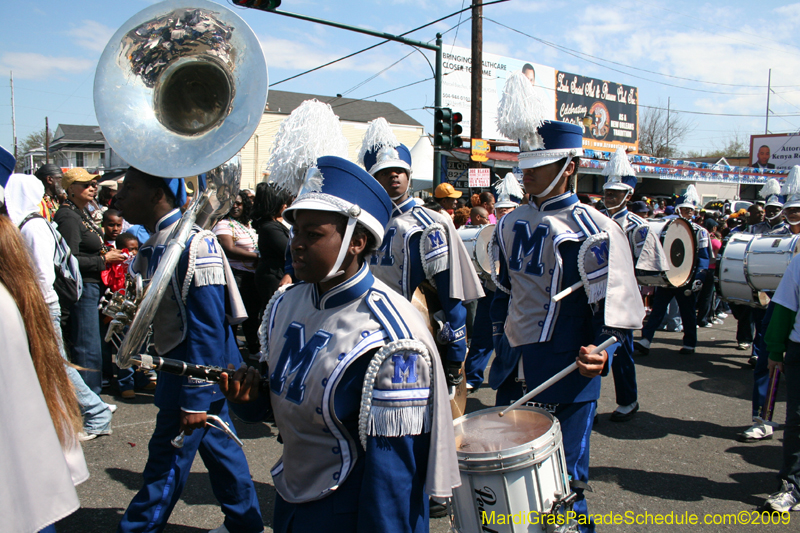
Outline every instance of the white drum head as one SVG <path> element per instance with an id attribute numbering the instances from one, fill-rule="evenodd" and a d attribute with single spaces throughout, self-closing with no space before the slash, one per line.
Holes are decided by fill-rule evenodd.
<path id="1" fill-rule="evenodd" d="M 680 287 L 688 283 L 693 276 L 696 251 L 694 237 L 691 225 L 685 220 L 677 218 L 667 224 L 663 238 L 663 248 L 670 265 L 670 269 L 665 275 L 673 287 Z"/>
<path id="2" fill-rule="evenodd" d="M 482 227 L 478 234 L 477 239 L 475 253 L 475 259 L 482 270 L 486 273 L 492 273 L 492 258 L 490 246 L 495 227 L 494 223 Z M 499 260 L 495 266 L 495 272 L 499 272 Z"/>
<path id="3" fill-rule="evenodd" d="M 466 418 L 455 424 L 456 448 L 459 453 L 480 453 L 506 450 L 532 442 L 549 431 L 553 424 L 552 420 L 542 413 L 528 410 L 516 409 L 510 411 L 501 418 L 496 410 L 476 416 Z"/>

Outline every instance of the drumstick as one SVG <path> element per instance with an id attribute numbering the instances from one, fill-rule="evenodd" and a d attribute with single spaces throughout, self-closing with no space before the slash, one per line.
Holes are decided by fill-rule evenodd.
<path id="1" fill-rule="evenodd" d="M 552 299 L 556 302 L 560 301 L 562 299 L 578 289 L 583 286 L 583 281 L 578 281 L 569 287 L 556 294 Z"/>
<path id="2" fill-rule="evenodd" d="M 780 370 L 775 366 L 770 373 L 769 378 L 769 383 L 768 394 L 761 410 L 760 417 L 763 422 L 774 427 L 778 427 L 780 425 L 772 422 L 773 415 L 776 398 L 777 388 L 780 376 Z"/>
<path id="3" fill-rule="evenodd" d="M 499 413 L 499 416 L 504 416 L 509 411 L 528 401 L 559 381 L 572 372 L 577 368 L 577 362 L 573 362 L 572 364 L 565 368 L 537 387 L 529 392 L 505 409 Z M 592 350 L 589 354 L 598 354 L 616 342 L 617 338 L 612 336 Z"/>

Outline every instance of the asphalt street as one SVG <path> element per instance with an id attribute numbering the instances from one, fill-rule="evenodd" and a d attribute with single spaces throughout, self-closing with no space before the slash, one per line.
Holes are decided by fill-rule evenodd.
<path id="1" fill-rule="evenodd" d="M 687 530 L 706 531 L 799 531 L 800 513 L 792 513 L 789 525 L 731 525 L 732 516 L 744 511 L 753 511 L 779 485 L 776 475 L 781 463 L 781 430 L 771 440 L 749 444 L 736 442 L 736 435 L 750 425 L 752 372 L 747 363 L 749 352 L 736 350 L 734 318 L 729 316 L 722 325 L 699 329 L 699 345 L 695 355 L 678 355 L 682 334 L 658 332 L 649 355 L 636 358 L 641 409 L 633 419 L 621 424 L 607 420 L 615 406 L 612 376 L 605 377 L 591 444 L 589 512 L 595 514 L 646 519 L 645 515 L 697 515 L 699 524 L 692 526 L 625 524 L 598 526 L 598 530 L 627 532 Z M 84 443 L 84 451 L 92 477 L 77 488 L 83 507 L 57 525 L 58 532 L 113 532 L 125 508 L 141 485 L 149 438 L 154 428 L 156 413 L 151 394 L 139 393 L 132 402 L 113 395 L 103 396 L 106 402 L 120 405 L 113 419 L 113 435 Z M 199 533 L 218 527 L 224 519 L 213 494 L 206 469 L 198 455 L 180 502 L 174 507 L 166 533 Z M 269 471 L 281 453 L 276 427 L 266 424 L 248 425 L 237 422 L 236 427 L 242 440 L 260 502 L 267 531 L 271 531 L 271 517 L 275 493 Z M 494 392 L 485 387 L 468 397 L 469 412 L 493 406 Z M 780 391 L 774 420 L 783 422 L 785 415 L 785 391 Z M 450 528 L 447 519 L 431 520 L 431 532 L 444 533 Z M 711 521 L 727 520 L 728 525 L 703 525 L 706 514 Z"/>

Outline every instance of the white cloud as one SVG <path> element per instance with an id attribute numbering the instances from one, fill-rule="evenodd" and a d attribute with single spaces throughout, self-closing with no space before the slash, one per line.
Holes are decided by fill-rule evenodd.
<path id="1" fill-rule="evenodd" d="M 91 20 L 82 20 L 80 25 L 67 31 L 67 34 L 73 38 L 76 44 L 84 48 L 97 52 L 102 52 L 116 30 L 98 22 Z"/>
<path id="2" fill-rule="evenodd" d="M 0 55 L 0 71 L 6 72 L 13 71 L 15 76 L 20 79 L 44 80 L 49 77 L 82 72 L 93 69 L 96 65 L 96 61 L 80 58 L 46 56 L 38 53 L 16 52 L 11 52 Z"/>
<path id="3" fill-rule="evenodd" d="M 259 38 L 270 68 L 280 68 L 298 72 L 313 68 L 347 55 L 348 51 L 332 52 L 330 42 L 319 41 L 309 36 L 304 41 L 292 40 L 261 36 Z M 346 70 L 370 72 L 378 72 L 391 63 L 381 57 L 377 58 L 373 54 L 356 56 L 351 60 L 345 60 L 327 67 L 326 70 Z"/>

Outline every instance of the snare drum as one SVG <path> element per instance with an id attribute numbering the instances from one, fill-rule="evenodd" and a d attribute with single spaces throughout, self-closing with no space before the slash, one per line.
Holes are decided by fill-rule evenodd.
<path id="1" fill-rule="evenodd" d="M 564 525 L 569 508 L 563 502 L 571 499 L 567 470 L 559 421 L 546 411 L 535 407 L 524 406 L 514 409 L 501 418 L 498 413 L 506 408 L 501 406 L 474 412 L 454 420 L 457 455 L 462 485 L 454 490 L 453 503 L 456 525 L 462 533 L 480 533 L 485 525 L 495 532 L 514 533 L 554 529 L 540 526 L 542 519 L 540 513 L 558 513 L 560 517 L 556 523 Z M 500 514 L 506 517 L 513 515 L 520 516 L 521 520 L 498 523 L 497 518 Z M 494 512 L 495 521 L 490 525 L 482 521 L 484 511 L 488 520 Z"/>
<path id="2" fill-rule="evenodd" d="M 730 236 L 726 244 L 717 266 L 718 272 L 718 285 L 721 298 L 731 303 L 760 307 L 766 305 L 767 301 L 763 301 L 760 295 L 754 291 L 748 282 L 745 267 L 748 247 L 756 236 L 751 234 L 736 233 Z"/>
<path id="3" fill-rule="evenodd" d="M 477 226 L 466 226 L 462 227 L 457 230 L 459 236 L 464 244 L 473 263 L 476 273 L 486 275 L 491 275 L 492 269 L 492 254 L 489 248 L 495 228 L 494 224 Z M 499 262 L 495 263 L 495 272 L 499 271 Z"/>
<path id="4" fill-rule="evenodd" d="M 744 262 L 745 275 L 750 286 L 756 291 L 774 292 L 777 288 L 792 259 L 800 250 L 800 236 L 775 236 L 759 235 L 750 242 Z"/>
<path id="5" fill-rule="evenodd" d="M 675 288 L 679 288 L 688 284 L 693 278 L 696 266 L 696 244 L 694 232 L 690 223 L 680 217 L 666 220 L 657 219 L 648 221 L 651 232 L 658 234 L 669 265 L 669 270 L 662 272 L 650 272 L 637 270 L 636 275 L 639 285 Z"/>

